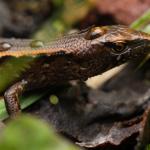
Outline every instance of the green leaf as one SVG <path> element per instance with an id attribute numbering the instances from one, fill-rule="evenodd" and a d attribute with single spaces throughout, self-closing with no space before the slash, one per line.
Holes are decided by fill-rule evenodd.
<path id="1" fill-rule="evenodd" d="M 149 25 L 150 17 L 150 8 L 149 10 L 144 13 L 144 14 L 131 24 L 131 27 L 138 30 L 144 29 L 147 25 L 148 23 Z"/>
<path id="2" fill-rule="evenodd" d="M 20 98 L 21 102 L 21 108 L 23 109 L 29 106 L 35 102 L 40 99 L 49 92 L 48 90 L 46 91 L 44 91 L 37 94 L 37 93 L 32 92 L 32 94 L 25 95 Z M 4 100 L 2 97 L 0 100 L 0 120 L 3 120 L 7 118 L 8 116 L 5 106 Z"/>
<path id="3" fill-rule="evenodd" d="M 149 144 L 146 148 L 146 150 L 150 150 L 150 146 Z"/>
<path id="4" fill-rule="evenodd" d="M 29 67 L 31 62 L 32 62 L 34 58 L 30 57 L 22 57 L 20 58 L 11 58 L 7 61 L 0 65 L 0 93 L 4 91 L 4 88 L 5 90 L 7 86 L 11 84 L 14 80 L 18 78 L 22 72 L 23 72 Z"/>
<path id="5" fill-rule="evenodd" d="M 3 133 L 1 133 L 0 142 L 0 150 L 45 150 L 79 150 L 79 148 L 75 146 L 66 140 L 56 134 L 53 129 L 49 127 L 46 123 L 39 120 L 35 118 L 27 116 L 21 116 L 15 120 L 11 121 L 3 131 Z"/>

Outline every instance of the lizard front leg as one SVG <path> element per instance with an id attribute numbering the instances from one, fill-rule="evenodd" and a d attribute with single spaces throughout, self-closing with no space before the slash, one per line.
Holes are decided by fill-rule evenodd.
<path id="1" fill-rule="evenodd" d="M 4 97 L 6 108 L 8 113 L 12 118 L 19 114 L 21 111 L 20 103 L 19 100 L 19 96 L 23 91 L 25 88 L 26 83 L 27 85 L 27 81 L 21 80 L 23 81 L 18 82 L 12 86 L 5 92 Z"/>

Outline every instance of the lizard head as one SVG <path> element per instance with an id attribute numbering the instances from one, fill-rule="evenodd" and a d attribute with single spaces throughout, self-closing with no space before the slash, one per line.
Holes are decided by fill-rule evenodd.
<path id="1" fill-rule="evenodd" d="M 150 35 L 147 34 L 142 32 L 131 29 L 125 26 L 116 25 L 114 26 L 92 27 L 91 29 L 87 30 L 84 34 L 84 38 L 89 44 L 91 48 L 88 48 L 91 50 L 85 51 L 84 56 L 87 56 L 87 67 L 93 74 L 98 74 L 112 68 L 124 63 L 125 62 L 134 59 L 140 58 L 149 52 L 150 44 Z"/>
<path id="2" fill-rule="evenodd" d="M 121 26 L 120 25 L 116 26 L 111 26 L 95 27 L 91 28 L 86 34 L 84 39 L 91 40 L 91 45 L 94 46 L 99 46 L 101 47 L 110 53 L 116 55 L 124 55 L 134 57 L 138 56 L 138 54 L 149 52 L 147 50 L 143 50 L 149 45 L 150 45 L 150 35 L 149 35 L 145 33 L 134 30 L 131 29 L 125 26 Z"/>

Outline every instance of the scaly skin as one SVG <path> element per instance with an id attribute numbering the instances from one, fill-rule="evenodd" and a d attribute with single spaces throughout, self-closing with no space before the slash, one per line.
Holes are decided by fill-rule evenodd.
<path id="1" fill-rule="evenodd" d="M 96 27 L 76 33 L 68 35 L 50 42 L 46 43 L 39 41 L 26 40 L 14 39 L 0 39 L 0 57 L 11 56 L 17 57 L 28 56 L 38 56 L 33 64 L 31 64 L 31 67 L 26 70 L 18 81 L 6 91 L 4 96 L 7 110 L 11 117 L 16 116 L 20 111 L 20 106 L 18 98 L 18 95 L 25 91 L 34 89 L 39 88 L 61 84 L 70 80 L 85 80 L 90 77 L 100 74 L 127 61 L 142 57 L 143 56 L 150 52 L 150 35 L 137 31 L 135 31 L 124 26 L 105 26 L 103 27 Z"/>

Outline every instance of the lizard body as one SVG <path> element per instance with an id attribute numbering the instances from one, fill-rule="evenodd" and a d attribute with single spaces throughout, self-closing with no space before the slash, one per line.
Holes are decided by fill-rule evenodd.
<path id="1" fill-rule="evenodd" d="M 50 42 L 45 42 L 33 40 L 19 39 L 0 39 L 0 57 L 12 56 L 13 57 L 37 56 L 35 61 L 23 74 L 14 85 L 13 85 L 6 91 L 4 96 L 7 110 L 10 116 L 14 116 L 20 112 L 20 106 L 18 98 L 18 95 L 25 91 L 43 87 L 52 86 L 58 84 L 62 84 L 70 80 L 85 80 L 91 77 L 102 73 L 127 61 L 134 59 L 139 58 L 149 53 L 150 45 L 150 35 L 145 33 L 133 30 L 125 26 L 105 26 L 101 27 L 95 27 L 76 33 L 67 35 L 58 39 L 54 40 Z"/>

